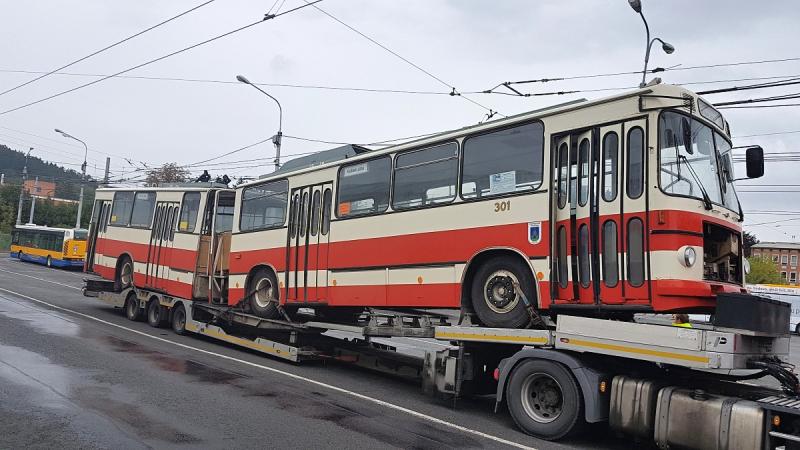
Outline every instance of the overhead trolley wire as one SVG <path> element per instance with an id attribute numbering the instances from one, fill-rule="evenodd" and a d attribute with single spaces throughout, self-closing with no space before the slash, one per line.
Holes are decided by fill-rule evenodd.
<path id="1" fill-rule="evenodd" d="M 418 65 L 369 36 L 343 21 L 317 6 L 312 2 L 310 3 L 306 0 L 301 0 L 308 5 L 312 5 L 316 9 L 333 20 L 393 55 L 451 90 L 449 95 L 454 96 L 459 96 L 491 113 L 494 111 L 492 109 L 462 94 L 451 84 Z M 504 115 L 495 110 L 494 114 Z"/>
<path id="2" fill-rule="evenodd" d="M 49 96 L 23 105 L 0 112 L 0 115 L 2 115 L 44 102 L 52 99 L 93 85 L 114 77 L 154 63 L 198 47 L 228 36 L 250 28 L 267 21 L 296 11 L 303 8 L 313 5 L 323 0 L 316 0 L 278 14 L 273 14 L 265 15 L 263 19 L 250 23 L 235 29 L 181 49 L 162 56 L 131 67 L 104 77 Z"/>
<path id="3" fill-rule="evenodd" d="M 118 41 L 92 53 L 71 62 L 58 68 L 47 72 L 35 78 L 1 92 L 0 96 L 31 84 L 48 76 L 99 54 L 130 40 L 177 19 L 194 11 L 215 1 L 216 0 L 208 0 L 204 2 L 152 26 Z"/>

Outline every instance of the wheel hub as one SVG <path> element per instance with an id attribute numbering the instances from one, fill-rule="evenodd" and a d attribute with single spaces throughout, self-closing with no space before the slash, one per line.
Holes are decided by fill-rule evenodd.
<path id="1" fill-rule="evenodd" d="M 563 409 L 563 398 L 561 388 L 557 381 L 548 374 L 540 373 L 536 374 L 532 374 L 524 381 L 522 389 L 522 405 L 526 413 L 534 420 L 540 423 L 548 423 L 557 419 L 560 415 Z"/>
<path id="2" fill-rule="evenodd" d="M 257 305 L 262 308 L 266 308 L 268 305 L 274 301 L 273 292 L 273 288 L 272 284 L 270 280 L 266 278 L 262 278 L 256 285 L 256 289 L 253 297 Z"/>
<path id="3" fill-rule="evenodd" d="M 518 280 L 513 273 L 504 270 L 500 270 L 493 273 L 488 279 L 484 287 L 484 295 L 487 306 L 494 312 L 503 314 L 512 311 L 519 301 L 519 297 L 516 292 L 515 283 L 518 284 Z"/>

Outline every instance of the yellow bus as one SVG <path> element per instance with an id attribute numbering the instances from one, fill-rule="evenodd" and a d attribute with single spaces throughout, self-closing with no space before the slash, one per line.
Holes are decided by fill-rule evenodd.
<path id="1" fill-rule="evenodd" d="M 86 253 L 86 243 L 88 232 L 84 229 L 72 229 L 58 228 L 34 225 L 17 225 L 13 230 L 10 251 L 11 257 L 24 261 L 34 262 L 47 265 L 49 267 L 83 267 Z"/>

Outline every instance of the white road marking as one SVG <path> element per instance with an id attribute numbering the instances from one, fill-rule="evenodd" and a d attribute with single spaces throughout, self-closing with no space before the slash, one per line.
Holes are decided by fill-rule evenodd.
<path id="1" fill-rule="evenodd" d="M 0 287 L 0 290 L 19 297 L 27 299 L 52 308 L 66 312 L 149 338 L 187 349 L 214 356 L 264 370 L 308 383 L 344 394 L 391 409 L 468 434 L 500 443 L 516 448 L 537 450 L 532 447 L 465 427 L 401 406 L 336 386 L 299 375 L 229 356 L 191 346 L 155 336 L 108 321 L 83 313 L 66 308 L 10 290 Z"/>
<path id="2" fill-rule="evenodd" d="M 46 282 L 78 290 L 81 290 L 82 288 L 62 283 L 34 276 L 16 272 L 11 271 L 4 269 L 0 269 L 0 271 L 12 274 L 26 277 Z"/>

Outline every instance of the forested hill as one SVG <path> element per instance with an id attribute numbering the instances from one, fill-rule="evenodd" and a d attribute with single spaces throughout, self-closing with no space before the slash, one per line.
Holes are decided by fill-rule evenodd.
<path id="1" fill-rule="evenodd" d="M 80 171 L 64 168 L 52 163 L 43 160 L 36 156 L 34 151 L 28 159 L 28 178 L 32 179 L 38 175 L 40 180 L 56 183 L 55 197 L 78 200 L 81 177 Z M 25 164 L 25 153 L 10 148 L 0 144 L 0 173 L 5 174 L 5 184 L 17 184 L 21 182 L 23 168 Z M 87 174 L 87 189 L 94 190 L 95 184 Z"/>

